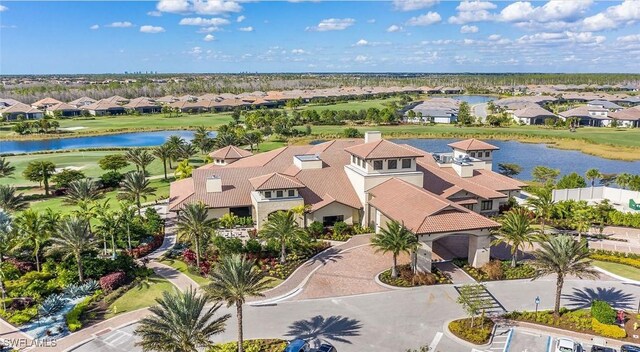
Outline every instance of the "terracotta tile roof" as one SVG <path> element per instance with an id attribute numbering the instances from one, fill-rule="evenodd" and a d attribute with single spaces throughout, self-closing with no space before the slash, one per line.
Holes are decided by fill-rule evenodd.
<path id="1" fill-rule="evenodd" d="M 108 98 L 103 99 L 101 100 L 116 104 L 126 103 L 129 99 L 116 95 L 113 96 Z"/>
<path id="2" fill-rule="evenodd" d="M 349 153 L 364 159 L 396 158 L 409 157 L 420 157 L 424 155 L 421 153 L 417 153 L 402 146 L 386 140 L 381 140 L 373 142 L 361 144 L 344 149 Z"/>
<path id="3" fill-rule="evenodd" d="M 133 99 L 128 103 L 122 106 L 129 109 L 141 108 L 146 107 L 157 107 L 159 106 L 156 102 L 151 100 L 150 98 L 144 97 L 141 97 Z"/>
<path id="4" fill-rule="evenodd" d="M 221 159 L 225 160 L 234 159 L 239 159 L 253 155 L 251 152 L 234 146 L 227 146 L 209 153 L 209 157 L 216 159 Z"/>
<path id="5" fill-rule="evenodd" d="M 69 102 L 70 105 L 82 105 L 94 103 L 96 102 L 96 100 L 86 96 L 84 96 L 82 97 Z"/>
<path id="6" fill-rule="evenodd" d="M 512 113 L 518 118 L 527 118 L 548 117 L 555 117 L 556 115 L 550 111 L 547 110 L 536 104 L 533 104 L 517 110 Z"/>
<path id="7" fill-rule="evenodd" d="M 186 109 L 200 109 L 205 108 L 205 105 L 201 102 L 194 102 L 185 100 L 181 100 L 169 104 L 169 106 L 173 108 Z"/>
<path id="8" fill-rule="evenodd" d="M 270 174 L 264 175 L 256 177 L 249 179 L 249 182 L 255 190 L 261 191 L 262 190 L 270 190 L 289 189 L 294 188 L 296 189 L 305 187 L 306 186 L 299 182 L 295 178 L 279 173 L 272 173 Z"/>
<path id="9" fill-rule="evenodd" d="M 80 109 L 73 105 L 65 103 L 60 103 L 50 106 L 45 110 L 49 111 L 79 111 Z"/>
<path id="10" fill-rule="evenodd" d="M 102 99 L 92 104 L 86 105 L 81 107 L 81 109 L 86 110 L 96 110 L 101 111 L 99 110 L 120 109 L 124 109 L 123 107 L 111 101 Z"/>
<path id="11" fill-rule="evenodd" d="M 186 200 L 194 194 L 194 189 L 193 178 L 184 179 L 175 181 L 170 184 L 170 192 L 169 207 L 170 209 L 180 204 Z"/>
<path id="12" fill-rule="evenodd" d="M 43 112 L 36 108 L 20 102 L 13 105 L 7 107 L 0 111 L 3 113 L 36 113 Z"/>
<path id="13" fill-rule="evenodd" d="M 616 112 L 613 112 L 609 113 L 608 117 L 614 118 L 618 120 L 628 120 L 633 121 L 640 120 L 640 107 L 636 106 L 636 107 L 624 109 Z"/>
<path id="14" fill-rule="evenodd" d="M 388 217 L 404 223 L 405 226 L 415 234 L 454 232 L 498 227 L 499 224 L 483 216 L 473 212 L 442 197 L 436 195 L 424 189 L 397 178 L 391 178 L 368 191 L 373 197 L 368 203 Z"/>
<path id="15" fill-rule="evenodd" d="M 33 103 L 32 106 L 39 107 L 45 106 L 48 105 L 53 105 L 61 103 L 59 100 L 49 97 L 42 99 Z"/>
<path id="16" fill-rule="evenodd" d="M 486 150 L 499 150 L 499 148 L 483 141 L 472 138 L 473 139 L 468 139 L 448 144 L 450 147 L 467 151 Z"/>

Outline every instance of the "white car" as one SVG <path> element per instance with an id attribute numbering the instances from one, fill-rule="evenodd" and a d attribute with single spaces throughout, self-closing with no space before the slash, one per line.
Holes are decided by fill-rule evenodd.
<path id="1" fill-rule="evenodd" d="M 577 343 L 572 340 L 564 338 L 561 338 L 557 340 L 556 347 L 554 351 L 555 352 L 581 352 L 583 351 L 582 346 L 578 343 Z"/>

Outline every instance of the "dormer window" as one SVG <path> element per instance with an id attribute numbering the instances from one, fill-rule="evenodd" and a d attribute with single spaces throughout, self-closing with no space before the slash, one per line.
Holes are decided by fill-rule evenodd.
<path id="1" fill-rule="evenodd" d="M 373 169 L 376 170 L 382 170 L 383 168 L 383 161 L 381 160 L 374 160 L 373 163 Z"/>
<path id="2" fill-rule="evenodd" d="M 411 168 L 412 164 L 412 163 L 411 159 L 402 159 L 402 167 L 403 169 L 407 169 Z"/>
<path id="3" fill-rule="evenodd" d="M 397 169 L 397 160 L 395 159 L 392 159 L 388 160 L 388 169 Z"/>

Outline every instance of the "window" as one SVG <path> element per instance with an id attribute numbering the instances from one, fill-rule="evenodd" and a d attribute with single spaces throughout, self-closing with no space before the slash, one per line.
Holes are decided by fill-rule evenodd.
<path id="1" fill-rule="evenodd" d="M 470 210 L 473 210 L 473 204 L 466 204 L 462 206 Z"/>
<path id="2" fill-rule="evenodd" d="M 383 168 L 383 161 L 381 160 L 374 160 L 373 165 L 374 170 L 382 170 Z"/>
<path id="3" fill-rule="evenodd" d="M 272 197 L 272 193 L 271 191 L 267 191 L 264 193 L 264 197 L 266 198 L 270 198 Z"/>
<path id="4" fill-rule="evenodd" d="M 470 152 L 470 155 L 473 159 L 475 156 L 475 152 Z"/>
<path id="5" fill-rule="evenodd" d="M 490 157 L 490 152 L 489 151 L 485 151 L 485 157 L 488 157 L 486 158 Z"/>
<path id="6" fill-rule="evenodd" d="M 493 201 L 489 200 L 485 201 L 482 201 L 481 204 L 481 211 L 491 210 L 493 205 Z"/>
<path id="7" fill-rule="evenodd" d="M 336 222 L 339 222 L 344 221 L 344 216 L 342 215 L 338 215 L 336 216 L 327 216 L 323 217 L 323 226 L 328 227 L 326 226 L 331 226 L 335 225 Z"/>
<path id="8" fill-rule="evenodd" d="M 355 163 L 353 164 L 357 163 L 357 157 L 352 155 L 352 163 Z"/>
<path id="9" fill-rule="evenodd" d="M 388 161 L 388 169 L 397 169 L 397 160 L 393 159 L 389 160 Z"/>
<path id="10" fill-rule="evenodd" d="M 405 169 L 411 168 L 412 162 L 412 160 L 410 159 L 402 159 L 402 168 Z"/>
<path id="11" fill-rule="evenodd" d="M 276 197 L 280 198 L 283 197 L 283 191 L 279 190 L 280 191 L 276 191 Z"/>
<path id="12" fill-rule="evenodd" d="M 290 197 L 294 197 L 295 195 L 295 190 L 288 190 L 288 196 Z"/>

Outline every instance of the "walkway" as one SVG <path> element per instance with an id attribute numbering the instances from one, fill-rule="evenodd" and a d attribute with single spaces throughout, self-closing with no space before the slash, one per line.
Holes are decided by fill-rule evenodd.
<path id="1" fill-rule="evenodd" d="M 456 285 L 461 284 L 473 284 L 477 282 L 471 277 L 462 269 L 455 265 L 451 262 L 440 262 L 438 263 L 434 263 L 435 267 L 444 274 L 449 276 L 452 281 L 452 283 Z"/>

